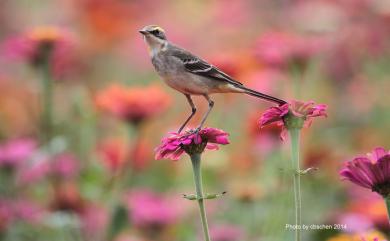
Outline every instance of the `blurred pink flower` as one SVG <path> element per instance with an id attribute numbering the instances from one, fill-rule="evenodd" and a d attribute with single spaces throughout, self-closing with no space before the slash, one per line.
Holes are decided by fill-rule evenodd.
<path id="1" fill-rule="evenodd" d="M 221 225 L 219 226 L 215 226 L 210 228 L 210 235 L 213 241 L 239 241 L 243 239 L 243 230 L 240 228 L 236 226 L 230 225 Z"/>
<path id="2" fill-rule="evenodd" d="M 366 231 L 371 229 L 375 226 L 374 225 L 373 221 L 371 220 L 366 216 L 362 214 L 354 213 L 342 213 L 337 222 L 346 225 L 346 229 L 345 231 L 350 233 L 354 233 Z"/>
<path id="3" fill-rule="evenodd" d="M 256 151 L 256 155 L 261 155 L 259 156 L 264 157 L 271 153 L 280 146 L 280 128 L 276 124 L 272 124 L 262 127 L 262 131 L 259 133 L 258 115 L 258 111 L 254 111 L 254 112 L 250 114 L 246 121 L 248 133 L 250 138 L 251 144 Z"/>
<path id="4" fill-rule="evenodd" d="M 277 94 L 277 91 L 281 91 L 279 86 L 283 85 L 282 81 L 288 81 L 288 76 L 284 75 L 284 74 L 281 70 L 273 68 L 266 68 L 260 70 L 254 71 L 247 75 L 245 78 L 250 80 L 247 84 L 250 88 L 272 94 Z"/>
<path id="5" fill-rule="evenodd" d="M 53 158 L 50 170 L 50 174 L 54 176 L 58 176 L 63 178 L 66 179 L 71 177 L 77 174 L 79 170 L 79 162 L 73 154 L 69 153 L 60 153 Z"/>
<path id="6" fill-rule="evenodd" d="M 202 153 L 205 148 L 211 150 L 218 150 L 218 144 L 224 145 L 229 144 L 228 136 L 229 134 L 221 130 L 214 128 L 204 128 L 197 132 L 192 130 L 180 133 L 181 134 L 171 132 L 169 137 L 162 138 L 161 145 L 156 148 L 156 152 L 155 159 L 165 159 L 178 160 L 184 152 L 190 153 L 194 151 L 198 153 Z"/>
<path id="7" fill-rule="evenodd" d="M 287 134 L 286 118 L 289 113 L 295 117 L 302 118 L 303 122 L 303 127 L 309 127 L 311 124 L 313 118 L 322 116 L 326 117 L 328 115 L 326 114 L 327 106 L 323 104 L 314 105 L 316 104 L 312 101 L 305 102 L 301 101 L 293 100 L 281 106 L 275 106 L 270 108 L 264 112 L 260 119 L 259 123 L 261 128 L 272 123 L 282 127 L 281 137 L 283 141 Z"/>
<path id="8" fill-rule="evenodd" d="M 281 67 L 283 68 L 290 64 L 293 64 L 298 66 L 304 68 L 309 60 L 317 53 L 324 49 L 325 45 L 323 39 L 313 37 L 305 36 L 301 36 L 293 33 L 272 31 L 271 32 L 267 32 L 261 35 L 256 44 L 255 52 L 260 61 L 268 65 L 276 67 Z"/>
<path id="9" fill-rule="evenodd" d="M 114 239 L 114 241 L 145 241 L 145 240 L 140 238 L 133 234 L 120 234 L 119 236 Z"/>
<path id="10" fill-rule="evenodd" d="M 389 186 L 390 180 L 390 152 L 381 147 L 378 147 L 373 150 L 374 151 L 366 156 L 355 157 L 352 161 L 346 162 L 345 166 L 340 172 L 340 174 L 344 180 L 348 180 L 360 186 L 371 189 L 371 190 L 380 194 L 385 198 L 389 196 L 390 192 Z"/>
<path id="11" fill-rule="evenodd" d="M 26 221 L 33 222 L 31 223 L 38 221 L 42 216 L 43 209 L 42 211 L 42 209 L 32 202 L 28 200 L 13 200 L 11 201 L 13 206 L 15 218 L 21 219 Z"/>
<path id="12" fill-rule="evenodd" d="M 18 183 L 21 185 L 32 184 L 40 180 L 48 174 L 50 170 L 50 167 L 46 159 L 47 158 L 42 157 L 42 158 L 33 159 L 31 162 L 21 167 L 18 173 Z"/>
<path id="13" fill-rule="evenodd" d="M 21 162 L 26 161 L 26 159 L 30 158 L 34 151 L 36 150 L 37 144 L 34 140 L 25 138 L 24 139 L 20 139 L 8 140 L 7 142 L 0 144 L 0 166 L 11 166 L 13 167 L 20 164 Z"/>
<path id="14" fill-rule="evenodd" d="M 40 180 L 46 176 L 51 175 L 55 178 L 61 178 L 66 179 L 74 177 L 78 173 L 79 169 L 79 162 L 72 153 L 65 152 L 64 153 L 60 153 L 52 157 L 42 156 L 35 157 L 31 162 L 27 164 L 20 168 L 18 175 L 18 181 L 22 184 L 26 184 L 33 183 Z"/>
<path id="15" fill-rule="evenodd" d="M 8 227 L 12 222 L 22 220 L 27 222 L 34 223 L 38 221 L 42 218 L 43 213 L 43 209 L 41 208 L 31 201 L 27 200 L 17 199 L 0 199 L 0 231 Z"/>
<path id="16" fill-rule="evenodd" d="M 131 220 L 136 226 L 141 227 L 160 227 L 171 224 L 177 221 L 179 217 L 180 213 L 180 209 L 175 205 L 167 198 L 161 196 L 148 190 L 138 190 L 130 192 L 126 198 L 126 202 L 129 210 L 129 216 Z"/>
<path id="17" fill-rule="evenodd" d="M 89 205 L 86 205 L 84 210 L 81 212 L 80 217 L 82 224 L 82 228 L 86 236 L 88 237 L 87 240 L 96 240 L 103 235 L 106 227 L 107 227 L 109 220 L 109 215 L 108 211 L 104 208 L 97 205 L 91 204 L 87 204 Z"/>
<path id="18" fill-rule="evenodd" d="M 6 39 L 2 46 L 5 54 L 12 58 L 23 60 L 35 67 L 40 66 L 46 61 L 50 61 L 52 70 L 55 76 L 61 76 L 67 71 L 75 59 L 73 55 L 75 52 L 75 42 L 72 34 L 65 30 L 54 26 L 38 26 L 27 31 L 18 36 L 13 37 Z"/>

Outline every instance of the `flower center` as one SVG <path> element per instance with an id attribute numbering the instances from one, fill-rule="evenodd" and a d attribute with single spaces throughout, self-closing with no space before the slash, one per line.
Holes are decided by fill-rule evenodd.
<path id="1" fill-rule="evenodd" d="M 306 118 L 304 117 L 298 117 L 294 115 L 290 110 L 289 113 L 283 117 L 283 120 L 285 125 L 287 129 L 302 129 L 304 124 L 304 122 Z"/>
<path id="2" fill-rule="evenodd" d="M 190 155 L 195 154 L 199 154 L 203 152 L 207 144 L 207 141 L 203 141 L 202 139 L 202 142 L 198 144 L 195 144 L 193 143 L 189 145 L 182 145 L 183 150 L 188 154 Z"/>
<path id="3" fill-rule="evenodd" d="M 390 181 L 388 181 L 386 182 L 374 185 L 372 188 L 372 191 L 376 192 L 383 196 L 385 198 L 386 198 L 390 197 Z"/>

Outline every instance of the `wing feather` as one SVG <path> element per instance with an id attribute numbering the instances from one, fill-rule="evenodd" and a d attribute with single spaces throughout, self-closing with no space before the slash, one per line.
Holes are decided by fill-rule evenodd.
<path id="1" fill-rule="evenodd" d="M 174 51 L 173 56 L 181 60 L 182 61 L 185 68 L 188 72 L 206 77 L 228 82 L 234 85 L 242 85 L 242 83 L 238 82 L 228 75 L 220 70 L 216 67 L 197 57 L 188 52 L 184 51 Z"/>

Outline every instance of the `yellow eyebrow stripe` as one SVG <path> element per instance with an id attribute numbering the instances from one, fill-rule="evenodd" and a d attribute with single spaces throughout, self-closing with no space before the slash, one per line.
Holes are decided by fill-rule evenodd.
<path id="1" fill-rule="evenodd" d="M 156 28 L 155 26 L 153 30 L 158 30 L 162 32 L 165 32 L 164 29 L 163 29 L 160 27 L 156 26 Z"/>

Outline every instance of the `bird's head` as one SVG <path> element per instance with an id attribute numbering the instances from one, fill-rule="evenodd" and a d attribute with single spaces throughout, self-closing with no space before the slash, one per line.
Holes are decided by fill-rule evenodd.
<path id="1" fill-rule="evenodd" d="M 154 54 L 159 51 L 166 47 L 167 43 L 168 43 L 167 40 L 164 29 L 156 25 L 150 25 L 146 26 L 140 30 L 139 31 L 144 37 L 145 42 L 148 44 L 151 54 Z"/>

